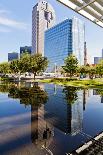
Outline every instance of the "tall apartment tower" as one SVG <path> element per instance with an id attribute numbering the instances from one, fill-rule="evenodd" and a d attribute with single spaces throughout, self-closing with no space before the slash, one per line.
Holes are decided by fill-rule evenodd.
<path id="1" fill-rule="evenodd" d="M 44 34 L 45 30 L 46 30 L 52 27 L 53 25 L 54 27 L 55 21 L 55 12 L 52 6 L 47 2 L 42 0 L 33 7 L 32 16 L 32 54 L 35 53 L 43 54 L 41 55 L 44 56 Z"/>
<path id="2" fill-rule="evenodd" d="M 84 42 L 84 65 L 88 64 L 87 63 L 87 51 L 86 42 Z"/>

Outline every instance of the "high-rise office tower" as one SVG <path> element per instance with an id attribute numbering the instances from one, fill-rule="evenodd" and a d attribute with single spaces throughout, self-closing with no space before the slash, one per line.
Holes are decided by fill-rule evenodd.
<path id="1" fill-rule="evenodd" d="M 49 64 L 48 70 L 49 72 L 53 71 L 53 69 L 56 63 L 56 67 L 59 68 L 64 64 L 64 60 L 67 56 L 71 54 L 75 55 L 78 60 L 78 61 L 80 65 L 84 65 L 84 48 L 85 30 L 84 23 L 80 20 L 78 18 L 74 17 L 73 19 L 67 19 L 51 28 L 45 32 L 45 55 L 48 59 L 50 63 Z"/>
<path id="2" fill-rule="evenodd" d="M 46 29 L 47 31 L 47 29 L 52 27 L 53 25 L 54 27 L 55 21 L 55 14 L 54 10 L 51 5 L 47 2 L 42 0 L 33 7 L 32 16 L 32 54 L 34 53 L 38 53 L 44 55 L 44 33 Z"/>

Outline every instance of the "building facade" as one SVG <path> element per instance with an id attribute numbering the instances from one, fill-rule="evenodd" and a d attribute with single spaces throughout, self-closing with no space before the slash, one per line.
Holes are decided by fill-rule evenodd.
<path id="1" fill-rule="evenodd" d="M 33 8 L 32 15 L 32 53 L 38 53 L 44 55 L 44 33 L 46 29 L 47 31 L 47 29 L 52 27 L 53 25 L 54 27 L 55 21 L 55 13 L 52 7 L 48 2 L 44 1 L 40 1 L 40 2 L 36 4 Z"/>
<path id="2" fill-rule="evenodd" d="M 64 61 L 64 60 L 68 55 L 73 54 L 77 57 L 78 60 L 80 65 L 84 65 L 84 46 L 85 32 L 84 23 L 78 19 L 74 17 L 73 19 L 67 19 L 64 21 L 51 28 L 45 32 L 45 55 L 48 59 L 49 60 L 49 64 L 48 71 L 50 72 L 54 70 L 55 66 L 57 67 L 55 68 L 59 68 L 63 65 Z"/>
<path id="3" fill-rule="evenodd" d="M 18 59 L 19 59 L 19 54 L 15 52 L 11 53 L 8 53 L 8 62 Z"/>
<path id="4" fill-rule="evenodd" d="M 94 64 L 98 64 L 102 59 L 102 57 L 94 57 Z"/>
<path id="5" fill-rule="evenodd" d="M 69 104 L 65 97 L 65 92 L 63 96 L 61 94 L 66 91 L 63 90 L 65 89 L 61 89 L 63 88 L 59 86 L 55 87 L 53 84 L 51 87 L 52 88 L 48 90 L 48 85 L 45 85 L 45 90 L 48 92 L 49 100 L 47 104 L 45 104 L 45 120 L 46 120 L 55 127 L 64 133 L 67 134 L 75 135 L 82 131 L 83 125 L 82 127 L 83 123 L 83 91 L 76 92 L 74 89 L 75 93 L 71 93 L 71 96 L 73 96 L 73 94 L 77 93 L 78 99 L 72 104 L 71 104 L 69 99 Z M 72 92 L 71 90 L 70 92 Z M 66 101 L 66 105 L 65 103 Z"/>
<path id="6" fill-rule="evenodd" d="M 31 54 L 32 52 L 32 47 L 30 46 L 23 46 L 25 47 L 20 47 L 20 57 L 23 53 L 27 53 Z"/>
<path id="7" fill-rule="evenodd" d="M 102 59 L 103 61 L 103 49 L 102 50 L 102 55 L 101 53 L 102 56 L 100 57 L 94 57 L 94 64 L 98 64 Z"/>

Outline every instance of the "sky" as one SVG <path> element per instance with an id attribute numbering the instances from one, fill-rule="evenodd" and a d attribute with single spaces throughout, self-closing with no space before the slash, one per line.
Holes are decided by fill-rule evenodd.
<path id="1" fill-rule="evenodd" d="M 20 46 L 27 46 L 31 45 L 32 31 L 32 10 L 33 6 L 40 0 L 0 0 L 0 62 L 8 61 L 7 60 L 8 56 L 8 52 L 18 52 L 18 54 L 20 50 Z M 75 16 L 82 20 L 85 24 L 86 30 L 85 36 L 86 34 L 87 49 L 89 62 L 93 63 L 93 57 L 96 56 L 101 56 L 103 45 L 103 28 L 100 27 L 91 22 L 80 15 L 79 15 L 70 9 L 64 6 L 55 0 L 45 0 L 47 1 L 52 5 L 55 11 L 56 15 L 56 23 L 58 23 L 66 19 L 67 18 L 73 18 L 73 16 Z"/>

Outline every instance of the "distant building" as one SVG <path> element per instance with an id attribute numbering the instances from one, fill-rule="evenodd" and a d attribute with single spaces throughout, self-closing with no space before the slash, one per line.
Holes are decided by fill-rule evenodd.
<path id="1" fill-rule="evenodd" d="M 100 57 L 94 57 L 94 64 L 98 64 L 102 59 L 103 61 L 103 48 L 102 51 L 102 56 Z"/>
<path id="2" fill-rule="evenodd" d="M 34 53 L 38 53 L 44 55 L 44 33 L 46 29 L 47 31 L 47 29 L 52 27 L 53 25 L 54 27 L 55 21 L 55 12 L 51 5 L 47 2 L 43 0 L 42 0 L 33 7 L 32 16 L 32 52 Z"/>
<path id="3" fill-rule="evenodd" d="M 8 53 L 8 62 L 11 61 L 12 61 L 19 58 L 19 54 L 15 52 L 11 53 Z"/>
<path id="4" fill-rule="evenodd" d="M 20 47 L 20 57 L 23 53 L 27 53 L 26 52 L 30 54 L 32 53 L 32 46 L 23 46 L 25 47 Z"/>
<path id="5" fill-rule="evenodd" d="M 102 59 L 103 57 L 103 48 L 102 50 Z"/>
<path id="6" fill-rule="evenodd" d="M 48 72 L 51 72 L 56 65 L 58 69 L 59 68 L 64 64 L 64 60 L 68 55 L 72 54 L 76 56 L 78 60 L 80 65 L 84 65 L 84 37 L 85 39 L 84 32 L 85 32 L 84 23 L 80 20 L 74 17 L 73 19 L 67 19 L 62 22 L 51 28 L 45 32 L 45 55 L 48 59 L 50 63 L 48 64 L 50 64 L 48 68 Z"/>
<path id="7" fill-rule="evenodd" d="M 98 64 L 102 59 L 102 57 L 94 57 L 94 64 Z"/>

